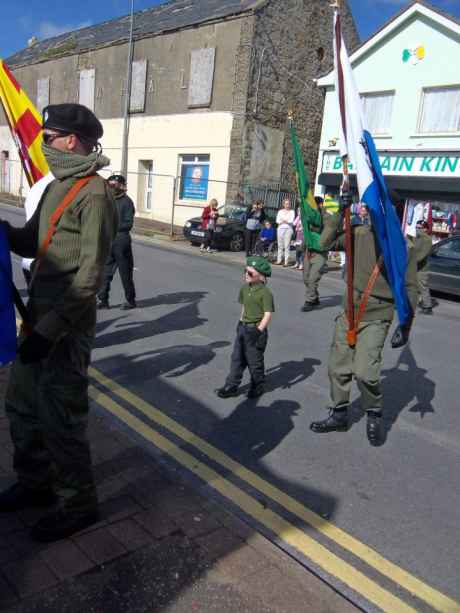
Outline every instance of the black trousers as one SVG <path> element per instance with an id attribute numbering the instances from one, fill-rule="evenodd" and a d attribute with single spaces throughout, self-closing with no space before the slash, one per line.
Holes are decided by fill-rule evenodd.
<path id="1" fill-rule="evenodd" d="M 126 232 L 122 232 L 117 235 L 112 245 L 111 253 L 105 265 L 104 278 L 103 284 L 98 296 L 101 301 L 106 302 L 109 300 L 110 286 L 117 269 L 119 270 L 125 296 L 127 302 L 132 303 L 136 300 L 135 289 L 133 279 L 133 270 L 134 266 L 131 239 L 130 235 Z"/>
<path id="2" fill-rule="evenodd" d="M 256 242 L 259 231 L 257 230 L 251 230 L 245 229 L 245 245 L 246 255 L 248 256 L 252 253 L 254 252 Z"/>
<path id="3" fill-rule="evenodd" d="M 265 375 L 264 354 L 268 340 L 268 331 L 259 332 L 256 325 L 246 324 L 239 322 L 237 329 L 237 333 L 232 354 L 230 373 L 227 378 L 226 385 L 231 386 L 236 386 L 240 385 L 245 369 L 248 368 L 251 376 L 251 386 L 255 387 L 265 382 Z"/>
<path id="4" fill-rule="evenodd" d="M 214 236 L 215 232 L 213 229 L 209 229 L 206 231 L 206 235 L 205 239 L 204 244 L 206 248 L 214 249 L 215 247 Z"/>

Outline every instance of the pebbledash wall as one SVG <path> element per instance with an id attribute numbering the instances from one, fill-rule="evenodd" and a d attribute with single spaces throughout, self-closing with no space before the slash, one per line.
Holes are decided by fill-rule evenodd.
<path id="1" fill-rule="evenodd" d="M 130 194 L 136 205 L 137 215 L 170 223 L 174 204 L 174 222 L 178 225 L 200 212 L 205 202 L 215 196 L 221 204 L 235 201 L 243 184 L 260 185 L 282 182 L 295 190 L 287 122 L 288 109 L 294 109 L 298 134 L 312 175 L 315 171 L 322 115 L 323 95 L 314 86 L 314 81 L 331 63 L 332 35 L 332 11 L 325 0 L 227 0 L 224 5 L 214 0 L 191 0 L 185 8 L 182 2 L 170 2 L 136 14 L 134 53 L 137 75 L 144 83 L 137 109 L 130 116 L 128 180 Z M 38 43 L 7 60 L 19 82 L 37 104 L 81 101 L 92 107 L 104 125 L 103 148 L 111 160 L 111 171 L 120 170 L 127 47 L 128 18 L 122 18 Z M 1 181 L 15 194 L 20 189 L 20 175 L 16 152 L 0 111 L 0 152 L 8 152 L 11 173 Z M 344 33 L 350 48 L 356 47 L 358 38 L 351 14 L 344 2 Z"/>
<path id="2" fill-rule="evenodd" d="M 460 56 L 460 22 L 421 3 L 415 3 L 400 13 L 350 56 L 357 85 L 363 98 L 368 125 L 374 137 L 388 184 L 406 198 L 439 203 L 447 209 L 460 209 L 460 73 L 457 60 Z M 338 149 L 338 133 L 339 117 L 333 82 L 333 73 L 329 74 L 318 80 L 319 87 L 326 89 L 326 94 L 318 165 L 316 193 L 337 192 L 341 177 L 341 162 Z"/>

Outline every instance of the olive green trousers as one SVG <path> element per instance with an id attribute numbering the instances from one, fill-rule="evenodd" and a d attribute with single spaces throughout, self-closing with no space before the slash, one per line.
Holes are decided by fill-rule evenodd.
<path id="1" fill-rule="evenodd" d="M 47 358 L 34 364 L 24 365 L 18 358 L 11 369 L 5 406 L 10 425 L 11 438 L 14 445 L 14 467 L 20 483 L 31 489 L 54 489 L 64 509 L 84 513 L 93 511 L 97 506 L 97 498 L 92 471 L 90 449 L 86 434 L 89 408 L 87 374 L 93 337 L 80 333 L 76 335 L 67 335 L 56 344 Z"/>
<path id="2" fill-rule="evenodd" d="M 330 352 L 328 369 L 330 382 L 331 406 L 336 409 L 345 408 L 349 405 L 353 377 L 355 378 L 361 394 L 361 403 L 363 410 L 382 411 L 383 405 L 380 378 L 381 372 L 383 347 L 391 325 L 391 321 L 362 321 L 359 326 L 356 345 L 353 349 L 348 345 L 347 338 L 348 325 L 346 315 L 343 313 L 336 318 L 335 330 Z"/>
<path id="3" fill-rule="evenodd" d="M 310 254 L 306 251 L 304 261 L 303 278 L 306 290 L 305 297 L 305 303 L 315 303 L 319 298 L 318 286 L 322 276 L 323 269 L 327 261 L 327 255 L 322 253 L 312 252 Z"/>

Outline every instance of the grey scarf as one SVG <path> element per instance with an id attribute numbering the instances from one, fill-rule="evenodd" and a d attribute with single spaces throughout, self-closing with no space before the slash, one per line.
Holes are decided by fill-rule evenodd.
<path id="1" fill-rule="evenodd" d="M 74 153 L 60 151 L 42 143 L 42 150 L 48 163 L 50 169 L 55 178 L 60 179 L 64 179 L 70 177 L 81 178 L 95 174 L 100 169 L 110 164 L 110 160 L 99 151 L 94 152 L 86 156 Z"/>

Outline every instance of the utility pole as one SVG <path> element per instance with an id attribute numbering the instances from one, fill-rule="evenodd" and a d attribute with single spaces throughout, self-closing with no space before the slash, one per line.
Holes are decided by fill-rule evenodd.
<path id="1" fill-rule="evenodd" d="M 128 156 L 129 123 L 129 113 L 131 92 L 132 72 L 133 48 L 133 37 L 134 15 L 134 0 L 131 0 L 130 27 L 130 31 L 128 53 L 127 76 L 126 81 L 124 116 L 123 138 L 122 147 L 121 174 L 127 178 Z"/>

